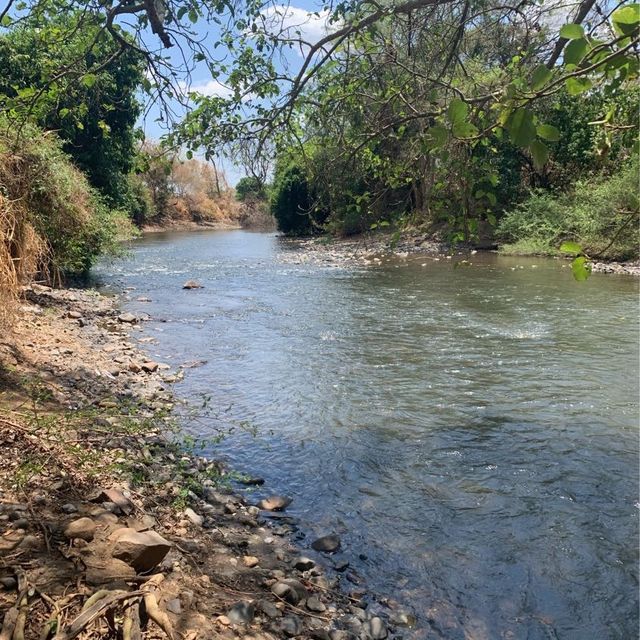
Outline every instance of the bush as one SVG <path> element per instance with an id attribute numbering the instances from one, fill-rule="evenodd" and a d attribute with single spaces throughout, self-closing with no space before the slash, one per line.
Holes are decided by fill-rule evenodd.
<path id="1" fill-rule="evenodd" d="M 51 133 L 44 133 L 34 126 L 29 126 L 18 143 L 0 137 L 0 192 L 2 196 L 0 216 L 4 230 L 0 235 L 2 246 L 2 271 L 11 270 L 6 261 L 22 264 L 23 256 L 29 256 L 25 266 L 14 268 L 14 281 L 18 284 L 25 282 L 37 272 L 53 283 L 60 282 L 65 275 L 86 273 L 100 254 L 118 250 L 121 237 L 130 235 L 132 228 L 124 213 L 109 210 L 95 190 L 90 186 L 84 174 L 77 169 L 62 150 L 60 141 Z"/>
<path id="2" fill-rule="evenodd" d="M 266 193 L 264 187 L 258 179 L 252 176 L 248 176 L 240 179 L 235 188 L 236 198 L 241 202 L 246 202 L 247 200 L 258 201 L 266 199 Z"/>
<path id="3" fill-rule="evenodd" d="M 623 161 L 616 174 L 577 182 L 571 192 L 560 195 L 544 192 L 533 192 L 527 200 L 505 214 L 497 229 L 498 239 L 507 244 L 502 250 L 508 253 L 532 253 L 555 254 L 563 240 L 572 240 L 582 245 L 588 255 L 599 258 L 624 260 L 638 257 L 639 229 L 639 210 L 637 186 L 639 165 L 637 156 Z"/>

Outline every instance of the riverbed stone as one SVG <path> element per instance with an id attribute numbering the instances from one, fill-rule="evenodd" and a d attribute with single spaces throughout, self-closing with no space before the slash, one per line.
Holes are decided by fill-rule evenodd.
<path id="1" fill-rule="evenodd" d="M 271 619 L 276 619 L 282 616 L 282 612 L 276 605 L 276 604 L 267 600 L 260 600 L 257 604 L 258 610 Z"/>
<path id="2" fill-rule="evenodd" d="M 300 557 L 295 558 L 292 563 L 295 568 L 301 571 L 305 571 L 311 569 L 315 566 L 315 561 L 307 557 L 303 556 L 298 556 Z"/>
<path id="3" fill-rule="evenodd" d="M 384 640 L 388 634 L 387 626 L 383 619 L 377 616 L 372 618 L 364 623 L 364 630 L 367 636 L 373 640 Z"/>
<path id="4" fill-rule="evenodd" d="M 97 527 L 96 523 L 91 518 L 83 517 L 78 519 L 74 520 L 67 524 L 64 530 L 64 534 L 67 538 L 72 539 L 78 538 L 87 541 L 93 540 Z"/>
<path id="5" fill-rule="evenodd" d="M 134 505 L 120 490 L 112 488 L 101 490 L 94 502 L 102 502 L 104 508 L 115 513 L 121 513 L 125 515 L 131 514 L 134 510 Z"/>
<path id="6" fill-rule="evenodd" d="M 261 509 L 271 511 L 281 511 L 285 509 L 292 503 L 292 499 L 288 497 L 276 495 L 274 495 L 259 501 L 257 506 Z"/>
<path id="7" fill-rule="evenodd" d="M 303 624 L 299 617 L 294 615 L 289 615 L 281 619 L 276 628 L 287 637 L 292 637 L 300 635 L 303 630 Z"/>
<path id="8" fill-rule="evenodd" d="M 204 518 L 200 515 L 190 508 L 185 508 L 184 514 L 188 519 L 190 521 L 195 525 L 201 527 L 204 523 Z"/>
<path id="9" fill-rule="evenodd" d="M 119 322 L 129 324 L 133 324 L 137 323 L 138 319 L 134 314 L 130 313 L 125 313 L 119 314 L 117 318 Z"/>
<path id="10" fill-rule="evenodd" d="M 320 613 L 324 612 L 327 608 L 325 604 L 321 602 L 317 596 L 310 596 L 306 602 L 306 606 L 310 611 Z"/>
<path id="11" fill-rule="evenodd" d="M 327 553 L 331 553 L 337 551 L 341 546 L 341 541 L 339 536 L 335 534 L 331 534 L 324 536 L 317 539 L 311 545 L 314 550 Z"/>
<path id="12" fill-rule="evenodd" d="M 240 624 L 244 625 L 249 624 L 252 622 L 255 615 L 255 606 L 253 602 L 240 601 L 232 606 L 227 613 L 228 619 L 234 624 Z"/>
<path id="13" fill-rule="evenodd" d="M 171 548 L 171 543 L 154 531 L 139 532 L 131 528 L 121 528 L 112 534 L 111 539 L 115 540 L 112 552 L 112 557 L 122 560 L 139 571 L 147 571 L 152 569 L 162 561 Z"/>
<path id="14" fill-rule="evenodd" d="M 198 282 L 194 280 L 188 280 L 184 283 L 182 288 L 187 290 L 203 288 L 203 285 Z"/>
<path id="15" fill-rule="evenodd" d="M 147 373 L 152 373 L 157 371 L 159 367 L 159 363 L 152 361 L 146 361 L 148 362 L 143 362 L 140 366 L 143 371 Z"/>

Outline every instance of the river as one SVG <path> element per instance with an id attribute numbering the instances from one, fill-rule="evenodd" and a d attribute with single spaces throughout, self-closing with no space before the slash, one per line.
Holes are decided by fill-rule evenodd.
<path id="1" fill-rule="evenodd" d="M 210 448 L 237 469 L 264 477 L 269 491 L 293 496 L 290 512 L 308 538 L 335 531 L 342 537 L 344 557 L 370 590 L 412 607 L 424 637 L 455 639 L 599 640 L 638 637 L 638 282 L 631 277 L 594 274 L 586 283 L 577 283 L 558 260 L 472 255 L 472 265 L 455 267 L 455 261 L 400 256 L 378 264 L 348 266 L 305 260 L 292 243 L 271 234 L 226 231 L 152 234 L 136 243 L 130 257 L 98 268 L 100 282 L 114 290 L 130 289 L 126 309 L 151 314 L 140 335 L 156 337 L 157 343 L 144 345 L 153 358 L 175 366 L 191 361 L 207 361 L 189 370 L 175 392 L 198 403 L 205 396 L 214 415 L 188 425 L 194 436 L 207 438 L 218 428 L 236 425 L 223 442 Z M 188 291 L 180 288 L 186 279 L 197 279 L 205 288 Z"/>

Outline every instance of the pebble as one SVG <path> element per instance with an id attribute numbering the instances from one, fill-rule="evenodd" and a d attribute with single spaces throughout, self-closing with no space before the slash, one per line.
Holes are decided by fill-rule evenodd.
<path id="1" fill-rule="evenodd" d="M 117 316 L 118 321 L 122 323 L 135 324 L 137 321 L 137 317 L 134 315 L 130 313 L 123 313 Z"/>
<path id="2" fill-rule="evenodd" d="M 282 612 L 274 603 L 267 600 L 260 600 L 257 604 L 257 608 L 269 618 L 274 619 L 278 618 L 282 616 Z"/>
<path id="3" fill-rule="evenodd" d="M 325 604 L 320 601 L 318 597 L 314 596 L 308 598 L 306 602 L 306 607 L 311 611 L 320 613 L 325 612 L 327 608 Z"/>
<path id="4" fill-rule="evenodd" d="M 247 602 L 241 601 L 232 606 L 227 613 L 227 618 L 234 624 L 248 624 L 252 622 L 255 615 L 255 606 L 253 602 Z"/>
<path id="5" fill-rule="evenodd" d="M 301 634 L 303 629 L 303 625 L 301 621 L 298 617 L 294 615 L 284 617 L 279 623 L 278 626 L 278 630 L 288 637 L 292 637 L 297 636 Z"/>
<path id="6" fill-rule="evenodd" d="M 246 567 L 251 568 L 255 567 L 259 564 L 259 560 L 257 557 L 253 556 L 244 556 L 243 559 L 243 563 Z"/>
<path id="7" fill-rule="evenodd" d="M 315 566 L 315 561 L 307 557 L 301 556 L 294 559 L 292 565 L 297 569 L 301 571 L 309 570 Z"/>
<path id="8" fill-rule="evenodd" d="M 181 614 L 182 610 L 181 602 L 180 602 L 179 598 L 175 598 L 167 601 L 165 606 L 168 611 L 177 615 Z"/>
<path id="9" fill-rule="evenodd" d="M 67 524 L 64 530 L 64 534 L 67 538 L 72 539 L 78 538 L 87 541 L 93 540 L 97 526 L 95 522 L 90 518 L 86 517 L 82 517 Z"/>
<path id="10" fill-rule="evenodd" d="M 281 511 L 291 504 L 292 499 L 287 497 L 282 496 L 274 495 L 259 501 L 257 506 L 261 509 L 271 511 Z"/>
<path id="11" fill-rule="evenodd" d="M 384 621 L 379 617 L 374 617 L 365 623 L 364 627 L 365 631 L 369 637 L 373 640 L 384 640 L 388 634 L 387 627 Z"/>

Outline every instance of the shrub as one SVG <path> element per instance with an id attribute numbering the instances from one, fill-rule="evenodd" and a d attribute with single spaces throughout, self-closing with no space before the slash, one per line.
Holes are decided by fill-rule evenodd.
<path id="1" fill-rule="evenodd" d="M 252 176 L 248 176 L 240 179 L 235 188 L 236 197 L 240 202 L 244 202 L 248 200 L 257 201 L 266 199 L 266 193 L 264 187 L 258 179 Z"/>
<path id="2" fill-rule="evenodd" d="M 60 142 L 53 133 L 45 133 L 31 125 L 18 143 L 0 136 L 0 270 L 5 274 L 0 283 L 5 297 L 14 295 L 16 286 L 27 281 L 37 272 L 52 283 L 59 282 L 66 275 L 86 273 L 98 255 L 118 250 L 121 237 L 130 235 L 132 228 L 124 213 L 110 211 L 95 190 L 91 188 L 84 174 L 77 169 L 62 150 Z"/>
<path id="3" fill-rule="evenodd" d="M 557 195 L 547 192 L 532 192 L 528 199 L 505 214 L 497 229 L 497 237 L 507 245 L 502 249 L 509 253 L 537 253 L 554 254 L 563 240 L 577 241 L 591 257 L 611 259 L 630 259 L 638 256 L 639 228 L 639 214 L 637 184 L 639 164 L 637 156 L 623 161 L 615 174 L 577 182 L 569 193 Z"/>

